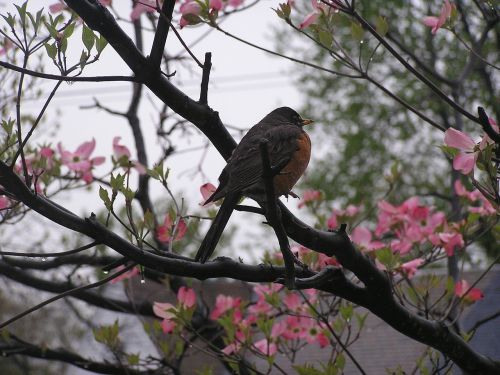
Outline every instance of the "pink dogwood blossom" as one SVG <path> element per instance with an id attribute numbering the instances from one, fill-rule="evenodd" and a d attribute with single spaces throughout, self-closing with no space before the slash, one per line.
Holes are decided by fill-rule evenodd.
<path id="1" fill-rule="evenodd" d="M 2 210 L 6 209 L 10 207 L 10 202 L 8 198 L 4 196 L 0 196 L 0 210 Z"/>
<path id="2" fill-rule="evenodd" d="M 311 0 L 311 4 L 313 8 L 313 10 L 311 13 L 307 14 L 303 20 L 299 25 L 299 29 L 303 30 L 303 29 L 307 28 L 316 22 L 322 12 L 326 12 L 330 10 L 333 6 L 334 5 L 327 5 L 322 2 L 318 2 L 317 0 Z"/>
<path id="3" fill-rule="evenodd" d="M 180 287 L 178 292 L 177 295 L 178 300 L 181 306 L 186 307 L 184 308 L 189 308 L 193 307 L 196 303 L 196 295 L 193 289 L 183 286 L 181 287 Z"/>
<path id="4" fill-rule="evenodd" d="M 351 240 L 358 245 L 365 251 L 372 251 L 382 248 L 386 245 L 379 241 L 372 241 L 372 234 L 370 230 L 362 226 L 358 226 L 352 231 L 351 236 Z"/>
<path id="5" fill-rule="evenodd" d="M 417 258 L 410 261 L 406 262 L 401 265 L 401 270 L 406 274 L 408 278 L 412 278 L 415 274 L 418 268 L 419 267 L 424 263 L 424 259 L 420 258 Z"/>
<path id="6" fill-rule="evenodd" d="M 199 203 L 200 206 L 204 206 L 207 207 L 214 203 L 215 202 L 211 202 L 207 204 L 204 203 L 212 196 L 212 194 L 216 191 L 216 187 L 212 184 L 210 183 L 206 183 L 200 186 L 200 192 L 203 198 L 203 201 Z"/>
<path id="7" fill-rule="evenodd" d="M 156 11 L 157 1 L 155 0 L 141 0 L 136 2 L 132 11 L 130 15 L 130 20 L 134 21 L 138 20 L 143 13 L 151 13 Z M 160 7 L 162 5 L 163 1 L 160 0 L 159 3 Z"/>
<path id="8" fill-rule="evenodd" d="M 322 196 L 322 195 L 321 191 L 311 189 L 309 190 L 304 191 L 302 200 L 298 203 L 298 208 L 301 208 L 307 204 L 311 202 L 317 201 L 321 200 Z"/>
<path id="9" fill-rule="evenodd" d="M 94 150 L 96 143 L 94 137 L 91 141 L 85 142 L 78 146 L 75 152 L 71 152 L 64 149 L 61 143 L 58 144 L 58 149 L 61 156 L 61 163 L 74 172 L 87 183 L 93 182 L 92 168 L 105 162 L 105 157 L 100 157 L 90 158 L 90 156 Z"/>
<path id="10" fill-rule="evenodd" d="M 226 312 L 234 308 L 238 308 L 241 303 L 241 298 L 237 298 L 230 296 L 226 296 L 221 294 L 216 297 L 215 309 L 211 311 L 210 318 L 216 320 Z"/>
<path id="11" fill-rule="evenodd" d="M 111 280 L 110 283 L 117 283 L 124 280 L 127 280 L 137 275 L 139 275 L 140 272 L 138 267 L 135 267 L 130 270 Z M 122 265 L 117 268 L 117 271 L 124 269 L 125 267 Z"/>
<path id="12" fill-rule="evenodd" d="M 459 154 L 454 157 L 453 162 L 453 168 L 465 174 L 468 174 L 472 172 L 478 156 L 478 150 L 475 143 L 470 136 L 453 128 L 446 129 L 444 142 L 447 146 L 455 148 L 459 150 Z"/>
<path id="13" fill-rule="evenodd" d="M 200 4 L 193 0 L 187 0 L 180 6 L 179 10 L 181 14 L 181 18 L 179 24 L 181 29 L 185 26 L 195 24 L 199 22 L 198 17 L 202 10 Z"/>
<path id="14" fill-rule="evenodd" d="M 453 10 L 455 5 L 450 3 L 449 0 L 445 0 L 445 2 L 442 7 L 440 13 L 438 17 L 432 16 L 428 16 L 423 19 L 423 23 L 427 26 L 432 28 L 431 30 L 432 34 L 436 34 L 439 28 L 441 28 L 451 16 Z"/>
<path id="15" fill-rule="evenodd" d="M 157 227 L 156 233 L 159 241 L 162 242 L 169 242 L 172 237 L 174 229 L 174 223 L 170 217 L 170 215 L 166 215 L 165 219 L 163 224 Z M 174 241 L 182 239 L 185 235 L 187 231 L 187 226 L 183 218 L 181 218 L 178 223 L 175 235 Z"/>
<path id="16" fill-rule="evenodd" d="M 464 301 L 469 302 L 474 302 L 484 298 L 484 295 L 482 291 L 478 288 L 472 288 L 469 290 L 470 287 L 468 282 L 466 280 L 462 279 L 455 284 L 455 295 L 459 297 L 463 297 Z"/>
<path id="17" fill-rule="evenodd" d="M 361 208 L 357 206 L 351 204 L 347 206 L 345 210 L 339 209 L 333 209 L 330 217 L 327 222 L 328 227 L 329 229 L 333 229 L 337 228 L 339 223 L 338 224 L 339 217 L 343 220 L 351 218 L 355 216 L 360 212 Z"/>

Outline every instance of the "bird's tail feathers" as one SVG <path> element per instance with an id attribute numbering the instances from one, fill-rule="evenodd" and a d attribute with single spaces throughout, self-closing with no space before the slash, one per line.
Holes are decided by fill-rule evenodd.
<path id="1" fill-rule="evenodd" d="M 240 198 L 238 194 L 227 195 L 210 227 L 201 244 L 195 257 L 195 260 L 200 262 L 205 263 L 213 253 L 230 217 L 235 206 L 238 202 Z"/>

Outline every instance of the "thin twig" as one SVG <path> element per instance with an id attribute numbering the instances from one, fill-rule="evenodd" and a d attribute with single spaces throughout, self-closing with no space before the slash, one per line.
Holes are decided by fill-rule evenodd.
<path id="1" fill-rule="evenodd" d="M 66 291 L 46 300 L 45 301 L 30 308 L 0 324 L 0 329 L 1 329 L 20 319 L 29 314 L 49 304 L 67 296 L 70 296 L 75 293 L 81 291 L 94 288 L 103 285 L 119 276 L 123 274 L 131 269 L 136 266 L 136 263 L 132 263 L 131 265 L 127 266 L 121 270 L 97 282 L 91 284 L 85 285 Z"/>

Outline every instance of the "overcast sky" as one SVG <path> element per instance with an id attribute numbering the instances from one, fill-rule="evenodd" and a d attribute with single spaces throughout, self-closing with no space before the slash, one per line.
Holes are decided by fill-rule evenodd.
<path id="1" fill-rule="evenodd" d="M 284 105 L 297 108 L 301 106 L 301 98 L 293 84 L 293 72 L 302 67 L 282 59 L 276 58 L 234 40 L 214 30 L 191 50 L 202 60 L 205 52 L 212 52 L 212 70 L 208 97 L 210 106 L 219 112 L 222 122 L 246 129 L 254 124 L 274 108 Z M 40 140 L 49 140 L 54 146 L 61 140 L 68 150 L 73 150 L 82 142 L 96 137 L 97 145 L 95 155 L 110 156 L 112 139 L 116 135 L 120 135 L 123 143 L 133 149 L 132 135 L 127 123 L 123 119 L 95 110 L 82 110 L 80 106 L 91 105 L 94 96 L 103 104 L 120 111 L 126 109 L 130 96 L 130 84 L 121 82 L 101 84 L 81 83 L 63 84 L 56 95 L 46 117 L 51 123 L 58 122 L 61 126 L 55 137 L 40 130 Z M 189 203 L 191 210 L 198 210 L 197 204 L 201 199 L 198 187 L 205 182 L 211 182 L 217 185 L 217 178 L 225 163 L 212 146 L 204 159 L 203 170 L 207 177 L 191 172 L 202 156 L 199 152 L 183 153 L 168 159 L 167 166 L 171 168 L 170 185 L 175 192 L 181 192 Z M 223 28 L 243 38 L 270 49 L 276 49 L 272 29 L 282 22 L 271 8 L 277 7 L 278 1 L 261 0 L 258 4 L 246 11 L 232 15 L 222 23 Z M 85 69 L 84 75 L 127 75 L 131 72 L 111 47 L 107 47 L 99 62 Z M 148 146 L 149 158 L 151 163 L 161 154 L 155 140 L 155 132 L 153 123 L 155 111 L 146 96 L 153 97 L 147 89 L 140 110 L 140 116 Z M 193 61 L 188 70 L 177 65 L 171 67 L 179 72 L 171 81 L 193 99 L 198 99 L 201 73 Z M 75 197 L 74 192 L 57 198 L 59 202 L 82 215 L 86 215 L 101 208 L 102 204 L 95 193 Z M 208 31 L 210 27 L 204 26 L 189 27 L 179 31 L 189 44 Z M 248 227 L 256 227 L 261 220 L 254 215 L 236 214 L 232 222 L 244 223 Z M 203 138 L 192 137 L 187 140 L 182 138 L 176 139 L 179 149 L 188 148 L 202 144 Z M 123 18 L 128 18 L 130 11 L 130 1 L 114 1 L 114 6 Z M 166 48 L 172 55 L 182 51 L 182 47 L 170 32 Z M 79 42 L 81 31 L 73 33 L 74 61 L 79 59 L 81 49 Z M 31 11 L 53 4 L 56 0 L 29 1 Z M 26 110 L 36 110 L 44 103 L 40 100 L 26 102 Z M 152 184 L 155 197 L 162 197 L 165 193 L 158 184 Z M 253 236 L 242 231 L 240 239 L 244 242 Z M 151 35 L 145 39 L 145 51 L 149 50 L 151 43 Z M 46 72 L 57 73 L 48 61 Z M 105 173 L 108 169 L 104 167 L 96 171 L 96 175 Z M 130 25 L 121 23 L 131 36 Z M 289 207 L 297 207 L 297 201 L 291 201 Z M 45 90 L 52 88 L 54 82 L 49 82 Z"/>

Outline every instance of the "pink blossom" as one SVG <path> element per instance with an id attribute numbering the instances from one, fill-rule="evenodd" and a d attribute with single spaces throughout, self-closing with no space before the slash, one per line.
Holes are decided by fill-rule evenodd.
<path id="1" fill-rule="evenodd" d="M 316 0 L 311 0 L 311 3 L 314 10 L 310 14 L 306 15 L 302 22 L 299 25 L 299 29 L 303 30 L 304 29 L 315 23 L 322 12 L 326 12 L 330 10 L 330 9 L 335 7 L 332 5 L 329 6 L 323 3 Z"/>
<path id="2" fill-rule="evenodd" d="M 342 219 L 346 219 L 351 218 L 357 215 L 360 211 L 360 207 L 351 204 L 347 206 L 345 210 L 339 209 L 333 209 L 330 217 L 327 222 L 327 224 L 329 229 L 334 229 L 338 227 L 338 218 L 341 217 Z"/>
<path id="3" fill-rule="evenodd" d="M 476 144 L 470 136 L 453 128 L 449 128 L 445 133 L 444 143 L 448 146 L 460 150 L 459 154 L 454 157 L 453 164 L 453 168 L 460 171 L 464 174 L 468 174 L 472 172 L 478 155 L 476 148 Z"/>
<path id="4" fill-rule="evenodd" d="M 351 240 L 358 245 L 363 249 L 367 251 L 371 251 L 379 249 L 385 247 L 384 243 L 377 241 L 372 241 L 372 234 L 370 230 L 362 226 L 358 226 L 352 231 L 351 236 Z"/>
<path id="5" fill-rule="evenodd" d="M 8 198 L 4 196 L 0 196 L 0 210 L 2 210 L 6 209 L 10 207 L 10 202 Z"/>
<path id="6" fill-rule="evenodd" d="M 228 0 L 228 5 L 229 5 L 235 8 L 239 7 L 242 3 L 243 5 L 244 0 Z"/>
<path id="7" fill-rule="evenodd" d="M 222 0 L 210 0 L 209 3 L 209 9 L 219 10 L 223 9 L 224 5 Z"/>
<path id="8" fill-rule="evenodd" d="M 173 234 L 174 228 L 174 223 L 170 217 L 170 215 L 166 215 L 163 225 L 158 226 L 156 231 L 157 237 L 160 242 L 169 242 Z M 181 218 L 178 223 L 175 235 L 174 241 L 182 239 L 185 235 L 187 231 L 187 226 L 183 218 Z"/>
<path id="9" fill-rule="evenodd" d="M 284 303 L 289 310 L 296 312 L 300 310 L 302 306 L 302 300 L 300 296 L 296 293 L 292 292 L 287 294 L 286 294 L 283 300 Z"/>
<path id="10" fill-rule="evenodd" d="M 85 142 L 80 145 L 74 153 L 63 149 L 62 143 L 58 143 L 58 149 L 61 156 L 61 163 L 73 171 L 87 183 L 92 183 L 93 177 L 91 172 L 94 166 L 104 163 L 105 159 L 104 157 L 100 157 L 90 158 L 90 156 L 94 150 L 96 143 L 94 137 L 91 141 Z"/>
<path id="11" fill-rule="evenodd" d="M 313 11 L 307 15 L 299 25 L 299 29 L 303 30 L 304 29 L 310 26 L 311 24 L 315 23 L 319 16 L 320 15 L 317 11 Z"/>
<path id="12" fill-rule="evenodd" d="M 489 144 L 493 144 L 495 142 L 486 134 L 485 133 L 480 144 L 480 148 L 481 150 Z M 489 117 L 488 119 L 489 123 L 493 129 L 498 135 L 500 132 L 499 128 L 496 122 L 493 118 Z"/>
<path id="13" fill-rule="evenodd" d="M 181 28 L 185 27 L 185 26 L 198 23 L 197 18 L 200 14 L 202 9 L 200 5 L 195 1 L 191 0 L 187 0 L 180 6 L 179 10 L 181 14 L 180 25 Z"/>
<path id="14" fill-rule="evenodd" d="M 311 202 L 321 200 L 322 196 L 322 193 L 318 190 L 313 190 L 312 189 L 304 191 L 302 200 L 298 203 L 298 208 L 300 208 Z"/>
<path id="15" fill-rule="evenodd" d="M 223 353 L 227 355 L 230 355 L 237 352 L 241 349 L 242 344 L 239 342 L 234 342 L 232 343 L 231 343 L 224 348 L 222 350 Z"/>
<path id="16" fill-rule="evenodd" d="M 0 56 L 1 56 L 7 53 L 7 51 L 11 49 L 14 45 L 9 39 L 5 39 L 4 42 L 4 47 L 2 48 L 0 48 Z"/>
<path id="17" fill-rule="evenodd" d="M 111 280 L 110 283 L 117 283 L 123 280 L 129 279 L 139 274 L 139 268 L 137 267 L 135 267 L 130 270 Z M 117 268 L 117 271 L 124 269 L 125 267 L 122 265 Z"/>
<path id="18" fill-rule="evenodd" d="M 330 341 L 327 336 L 326 336 L 324 332 L 320 332 L 317 336 L 317 341 L 321 348 L 324 348 L 330 345 Z"/>
<path id="19" fill-rule="evenodd" d="M 175 329 L 176 325 L 175 321 L 170 319 L 163 319 L 161 323 L 161 327 L 163 332 L 166 333 L 171 333 Z"/>
<path id="20" fill-rule="evenodd" d="M 269 342 L 270 341 L 266 339 L 262 339 L 254 343 L 255 348 L 263 354 L 269 356 L 273 356 L 277 351 L 277 347 L 275 343 Z"/>
<path id="21" fill-rule="evenodd" d="M 451 16 L 452 11 L 455 5 L 450 3 L 449 0 L 445 0 L 445 2 L 442 7 L 439 17 L 432 16 L 428 16 L 423 19 L 423 23 L 427 26 L 432 27 L 431 33 L 436 35 L 437 30 L 442 27 Z"/>
<path id="22" fill-rule="evenodd" d="M 136 2 L 134 7 L 130 15 L 130 20 L 134 21 L 138 20 L 143 13 L 151 13 L 156 11 L 156 0 L 141 0 Z M 161 0 L 159 1 L 161 7 L 162 2 Z"/>
<path id="23" fill-rule="evenodd" d="M 478 288 L 472 288 L 469 290 L 470 286 L 466 280 L 462 279 L 455 284 L 455 295 L 459 297 L 463 297 L 464 301 L 469 302 L 474 302 L 483 298 L 484 298 L 484 295 L 482 291 Z"/>
<path id="24" fill-rule="evenodd" d="M 129 148 L 124 145 L 119 144 L 121 137 L 117 136 L 113 138 L 113 152 L 114 156 L 117 160 L 124 156 L 128 159 L 130 158 L 131 154 Z"/>
<path id="25" fill-rule="evenodd" d="M 424 259 L 420 258 L 417 258 L 410 261 L 406 262 L 401 265 L 401 270 L 406 274 L 408 278 L 412 278 L 415 274 L 418 268 L 419 267 L 424 263 Z"/>
<path id="26" fill-rule="evenodd" d="M 180 305 L 186 308 L 189 308 L 193 307 L 196 303 L 196 295 L 193 289 L 183 286 L 179 288 L 179 290 L 177 296 Z"/>
<path id="27" fill-rule="evenodd" d="M 452 229 L 447 232 L 435 233 L 429 236 L 429 240 L 434 246 L 443 247 L 447 253 L 448 256 L 452 256 L 454 253 L 456 247 L 460 248 L 464 247 L 464 242 L 463 238 L 461 234 Z"/>
<path id="28" fill-rule="evenodd" d="M 239 307 L 241 303 L 241 298 L 235 298 L 230 296 L 226 296 L 221 294 L 216 297 L 215 309 L 210 313 L 210 319 L 216 320 L 226 312 L 231 309 Z"/>
<path id="29" fill-rule="evenodd" d="M 170 303 L 166 303 L 154 302 L 153 309 L 154 314 L 157 316 L 161 318 L 165 318 L 170 319 L 175 317 L 175 310 L 176 310 L 175 306 Z"/>
<path id="30" fill-rule="evenodd" d="M 153 311 L 155 315 L 163 319 L 161 326 L 164 333 L 168 333 L 172 332 L 176 325 L 174 320 L 176 313 L 176 307 L 169 303 L 154 302 L 153 307 Z"/>
<path id="31" fill-rule="evenodd" d="M 202 206 L 208 206 L 214 203 L 212 202 L 205 204 L 205 203 L 212 195 L 216 190 L 216 188 L 213 184 L 209 183 L 206 183 L 200 186 L 200 192 L 203 198 L 203 201 L 199 203 Z"/>
<path id="32" fill-rule="evenodd" d="M 490 202 L 477 188 L 472 191 L 468 191 L 463 185 L 460 180 L 456 180 L 454 184 L 454 189 L 457 195 L 466 199 L 471 203 L 479 203 L 479 206 L 472 206 L 468 207 L 469 212 L 477 213 L 482 216 L 486 216 L 495 215 L 497 211 Z"/>

